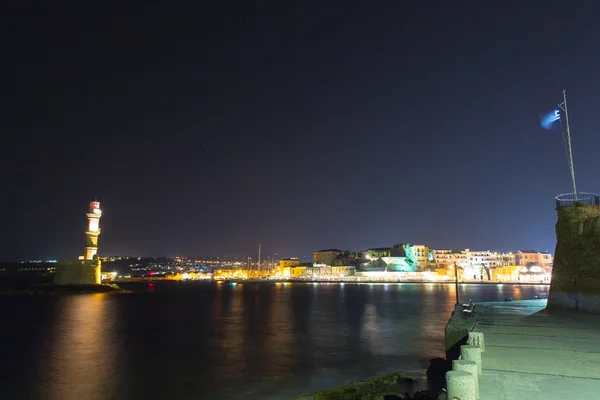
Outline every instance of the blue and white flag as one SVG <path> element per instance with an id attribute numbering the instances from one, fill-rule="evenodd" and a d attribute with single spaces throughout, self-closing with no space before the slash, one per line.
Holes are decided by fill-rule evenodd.
<path id="1" fill-rule="evenodd" d="M 550 113 L 543 117 L 540 123 L 540 124 L 544 129 L 548 130 L 552 128 L 555 122 L 560 120 L 560 111 L 559 109 L 555 109 L 554 111 Z"/>

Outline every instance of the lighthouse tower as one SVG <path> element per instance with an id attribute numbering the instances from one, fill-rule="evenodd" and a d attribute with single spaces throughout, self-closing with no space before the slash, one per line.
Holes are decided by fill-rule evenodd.
<path id="1" fill-rule="evenodd" d="M 85 234 L 86 236 L 86 243 L 84 257 L 85 260 L 93 260 L 95 255 L 97 254 L 98 246 L 98 237 L 100 234 L 99 221 L 103 212 L 100 208 L 100 202 L 94 201 L 90 203 L 89 209 L 86 215 L 88 219 L 88 228 Z"/>
<path id="2" fill-rule="evenodd" d="M 83 256 L 79 256 L 79 259 L 70 259 L 60 260 L 56 267 L 54 282 L 55 284 L 84 285 L 101 284 L 101 261 L 97 255 L 98 247 L 98 237 L 100 233 L 99 222 L 102 213 L 99 202 L 94 201 L 89 204 L 89 208 L 86 214 L 88 221 L 87 231 L 85 232 L 86 238 L 85 252 Z"/>

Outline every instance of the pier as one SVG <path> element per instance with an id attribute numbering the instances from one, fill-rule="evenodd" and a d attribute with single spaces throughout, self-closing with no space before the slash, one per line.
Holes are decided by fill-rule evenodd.
<path id="1" fill-rule="evenodd" d="M 481 303 L 477 305 L 478 313 L 468 325 L 471 331 L 483 333 L 485 338 L 485 350 L 482 354 L 483 374 L 479 376 L 479 390 L 481 399 L 490 400 L 511 400 L 516 399 L 539 400 L 569 399 L 586 400 L 597 399 L 600 392 L 600 315 L 546 310 L 547 300 L 525 300 L 519 301 Z M 448 326 L 466 326 L 462 315 L 455 313 Z"/>

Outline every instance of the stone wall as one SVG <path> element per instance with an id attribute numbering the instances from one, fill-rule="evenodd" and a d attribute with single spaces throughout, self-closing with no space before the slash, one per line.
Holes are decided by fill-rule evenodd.
<path id="1" fill-rule="evenodd" d="M 61 260 L 57 265 L 54 280 L 54 284 L 87 284 L 101 284 L 101 265 L 99 259 L 93 260 Z"/>
<path id="2" fill-rule="evenodd" d="M 458 359 L 460 352 L 460 346 L 461 346 L 467 343 L 468 334 L 474 327 L 479 317 L 479 313 L 476 309 L 471 316 L 467 316 L 463 315 L 463 309 L 462 305 L 456 305 L 450 319 L 445 328 L 445 337 L 446 359 L 450 361 Z"/>
<path id="3" fill-rule="evenodd" d="M 557 208 L 558 220 L 556 226 L 557 241 L 547 308 L 552 309 L 568 309 L 587 312 L 600 313 L 600 207 L 593 205 L 578 205 Z"/>

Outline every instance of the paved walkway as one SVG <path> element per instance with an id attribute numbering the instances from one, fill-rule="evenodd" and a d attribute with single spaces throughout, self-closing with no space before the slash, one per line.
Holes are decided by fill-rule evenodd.
<path id="1" fill-rule="evenodd" d="M 545 310 L 546 300 L 529 300 L 525 301 L 478 303 L 482 313 L 473 330 L 485 333 L 486 352 L 482 355 L 484 372 L 480 379 L 480 396 L 482 400 L 559 400 L 600 400 L 600 316 L 582 313 L 550 313 Z"/>

